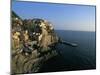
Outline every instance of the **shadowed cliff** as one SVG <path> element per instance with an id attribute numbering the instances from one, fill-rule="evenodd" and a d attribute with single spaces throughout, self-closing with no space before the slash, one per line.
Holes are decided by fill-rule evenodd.
<path id="1" fill-rule="evenodd" d="M 11 57 L 12 55 L 11 60 L 11 72 L 12 74 L 27 73 L 31 73 L 38 72 L 41 67 L 43 64 L 44 63 L 48 60 L 52 58 L 57 55 L 58 55 L 58 54 L 55 49 L 55 45 L 56 45 L 58 41 L 58 37 L 56 35 L 52 26 L 53 25 L 48 22 L 48 21 L 40 19 L 30 19 L 26 20 L 28 19 L 23 20 L 13 12 L 12 13 L 12 39 L 11 37 L 12 44 Z"/>
<path id="2" fill-rule="evenodd" d="M 26 73 L 30 73 L 39 72 L 39 71 L 44 63 L 50 59 L 54 58 L 53 57 L 57 56 L 59 52 L 56 51 L 56 47 L 59 43 L 62 44 L 68 45 L 73 47 L 77 47 L 77 44 L 72 43 L 64 41 L 60 38 L 59 38 L 55 32 L 55 31 L 52 24 L 49 22 L 45 20 L 36 18 L 30 19 L 26 19 L 22 20 L 17 14 L 12 11 L 12 27 L 11 36 L 12 34 L 11 41 L 11 45 L 12 43 L 11 50 L 11 73 L 13 74 Z"/>

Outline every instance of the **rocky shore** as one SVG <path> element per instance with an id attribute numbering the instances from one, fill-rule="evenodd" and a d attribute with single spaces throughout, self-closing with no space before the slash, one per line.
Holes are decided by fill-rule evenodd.
<path id="1" fill-rule="evenodd" d="M 52 24 L 45 20 L 41 19 L 27 19 L 23 20 L 13 12 L 12 13 L 12 29 L 11 33 L 12 33 L 11 41 L 12 45 L 11 50 L 12 48 L 11 53 L 11 74 L 29 73 L 34 73 L 39 71 L 41 67 L 47 60 L 51 59 L 59 54 L 56 51 L 55 47 L 58 41 L 58 38 L 55 32 L 54 33 L 54 29 L 52 25 Z"/>

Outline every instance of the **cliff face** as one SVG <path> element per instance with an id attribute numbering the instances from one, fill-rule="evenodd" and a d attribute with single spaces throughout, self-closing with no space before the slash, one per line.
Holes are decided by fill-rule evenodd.
<path id="1" fill-rule="evenodd" d="M 41 67 L 43 64 L 44 63 L 48 60 L 52 58 L 57 55 L 57 53 L 55 47 L 58 42 L 58 37 L 56 35 L 52 26 L 53 25 L 48 22 L 48 21 L 41 19 L 37 19 L 21 20 L 19 17 L 15 16 L 12 19 L 12 39 L 11 39 L 12 44 L 11 57 L 12 55 L 11 60 L 11 68 L 12 74 L 19 73 L 31 73 L 38 72 Z"/>

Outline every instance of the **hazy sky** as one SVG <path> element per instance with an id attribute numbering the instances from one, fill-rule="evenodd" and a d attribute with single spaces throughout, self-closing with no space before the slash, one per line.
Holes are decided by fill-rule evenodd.
<path id="1" fill-rule="evenodd" d="M 95 31 L 95 6 L 76 5 L 64 4 L 58 4 L 42 3 L 26 2 L 14 2 L 16 1 L 12 2 L 12 10 L 19 15 L 22 19 L 39 18 L 45 19 L 49 21 L 53 24 L 54 28 L 58 30 L 70 30 L 85 31 Z"/>

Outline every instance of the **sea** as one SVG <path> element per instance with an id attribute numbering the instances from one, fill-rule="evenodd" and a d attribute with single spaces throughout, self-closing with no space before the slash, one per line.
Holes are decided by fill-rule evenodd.
<path id="1" fill-rule="evenodd" d="M 44 63 L 44 66 L 43 64 L 40 70 L 40 72 L 53 72 L 64 71 L 68 71 L 83 70 L 89 70 L 96 69 L 96 32 L 94 31 L 95 32 L 85 31 L 78 31 L 62 30 L 57 30 L 54 32 L 56 32 L 58 36 L 64 40 L 64 41 L 77 44 L 78 45 L 77 47 L 73 47 L 68 45 L 60 44 L 58 44 L 57 48 L 58 56 L 55 57 L 51 59 Z"/>

